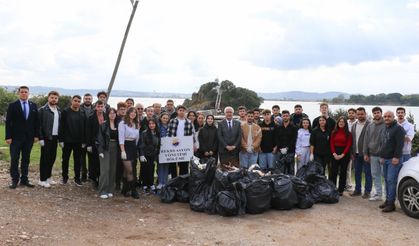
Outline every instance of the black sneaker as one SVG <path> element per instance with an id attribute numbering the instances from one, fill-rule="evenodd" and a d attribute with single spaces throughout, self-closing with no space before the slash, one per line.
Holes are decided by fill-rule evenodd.
<path id="1" fill-rule="evenodd" d="M 80 186 L 84 186 L 83 185 L 80 179 L 75 179 L 74 181 L 76 185 L 77 186 L 82 187 Z"/>
<path id="2" fill-rule="evenodd" d="M 87 177 L 86 176 L 82 176 L 81 181 L 84 183 L 88 182 L 87 181 Z"/>
<path id="3" fill-rule="evenodd" d="M 387 205 L 388 201 L 387 203 L 387 200 L 385 201 L 381 204 L 379 206 L 380 209 L 384 209 Z"/>
<path id="4" fill-rule="evenodd" d="M 68 183 L 68 179 L 64 178 L 61 180 L 61 184 L 66 185 Z"/>
<path id="5" fill-rule="evenodd" d="M 9 186 L 10 189 L 16 189 L 18 184 L 17 182 L 12 182 Z"/>
<path id="6" fill-rule="evenodd" d="M 357 196 L 361 196 L 362 194 L 362 193 L 358 191 L 355 191 L 349 195 L 353 197 Z"/>

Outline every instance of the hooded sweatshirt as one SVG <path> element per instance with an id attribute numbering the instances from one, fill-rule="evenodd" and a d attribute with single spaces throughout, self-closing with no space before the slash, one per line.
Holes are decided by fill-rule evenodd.
<path id="1" fill-rule="evenodd" d="M 382 141 L 383 141 L 382 137 L 380 133 L 385 127 L 385 125 L 383 120 L 382 118 L 378 121 L 374 121 L 367 126 L 366 129 L 364 137 L 363 151 L 364 155 L 373 156 L 379 156 L 380 146 Z"/>

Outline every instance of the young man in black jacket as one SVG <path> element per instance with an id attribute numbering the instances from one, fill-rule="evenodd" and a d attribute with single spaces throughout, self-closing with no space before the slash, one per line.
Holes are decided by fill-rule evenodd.
<path id="1" fill-rule="evenodd" d="M 48 102 L 38 110 L 38 115 L 40 130 L 39 134 L 40 138 L 39 142 L 41 146 L 40 169 L 40 180 L 38 184 L 43 187 L 48 188 L 52 185 L 56 184 L 52 179 L 52 169 L 56 159 L 58 139 L 59 128 L 59 124 L 61 112 L 57 105 L 59 98 L 59 93 L 55 91 L 48 92 Z"/>
<path id="2" fill-rule="evenodd" d="M 277 147 L 278 155 L 278 160 L 280 164 L 281 171 L 285 174 L 294 175 L 295 165 L 295 161 L 294 159 L 296 146 L 296 142 L 298 134 L 298 128 L 293 125 L 291 121 L 289 111 L 285 110 L 282 113 L 283 124 L 279 126 L 275 130 L 275 142 Z"/>
<path id="3" fill-rule="evenodd" d="M 74 168 L 74 180 L 77 186 L 81 186 L 82 185 L 80 177 L 81 167 L 81 151 L 82 147 L 85 143 L 85 122 L 86 122 L 84 113 L 80 109 L 81 98 L 78 94 L 72 97 L 71 106 L 62 111 L 59 127 L 59 143 L 63 150 L 62 157 L 62 184 L 67 184 L 68 180 L 69 161 L 71 153 L 73 152 Z"/>
<path id="4" fill-rule="evenodd" d="M 327 103 L 323 102 L 320 104 L 320 108 L 321 116 L 324 116 L 326 119 L 326 127 L 330 134 L 334 129 L 336 124 L 336 121 L 332 118 L 329 115 L 329 106 Z M 316 117 L 313 121 L 312 127 L 313 129 L 319 126 L 319 120 L 320 116 L 318 117 Z"/>
<path id="5" fill-rule="evenodd" d="M 97 187 L 98 183 L 98 179 L 100 175 L 100 167 L 99 154 L 95 143 L 99 128 L 102 123 L 106 121 L 105 105 L 102 101 L 98 100 L 95 104 L 95 110 L 90 116 L 87 121 L 86 132 L 86 143 L 87 147 L 86 148 L 88 152 L 92 154 L 92 161 L 88 168 L 88 177 L 93 183 L 93 187 Z"/>
<path id="6" fill-rule="evenodd" d="M 86 150 L 86 146 L 82 146 L 82 150 L 81 165 L 82 165 L 81 170 L 82 173 L 81 178 L 82 182 L 86 182 L 87 180 L 87 174 L 88 170 L 87 167 L 92 165 L 92 154 Z M 85 113 L 86 120 L 88 120 L 90 116 L 94 111 L 93 100 L 92 96 L 90 93 L 86 93 L 83 97 L 83 102 L 80 108 L 81 111 Z M 86 160 L 86 156 L 87 158 L 87 163 Z M 87 123 L 86 121 L 86 125 L 87 127 Z"/>
<path id="7" fill-rule="evenodd" d="M 10 167 L 10 174 L 13 182 L 8 187 L 15 190 L 20 178 L 20 185 L 32 188 L 35 186 L 29 182 L 28 175 L 31 150 L 34 142 L 38 141 L 39 133 L 39 127 L 37 105 L 34 103 L 28 100 L 29 96 L 29 88 L 26 86 L 21 86 L 18 90 L 19 99 L 9 104 L 6 116 L 6 137 L 5 135 L 6 142 L 10 147 L 10 156 L 11 160 Z M 21 161 L 21 175 L 19 172 L 19 158 L 22 154 Z"/>
<path id="8" fill-rule="evenodd" d="M 262 170 L 266 171 L 270 169 L 273 169 L 275 160 L 276 151 L 275 134 L 276 124 L 272 121 L 271 116 L 271 112 L 268 108 L 262 111 L 263 121 L 259 123 L 262 132 L 261 151 L 259 154 L 259 164 Z"/>
<path id="9" fill-rule="evenodd" d="M 380 150 L 380 157 L 382 161 L 384 169 L 384 173 L 386 193 L 386 200 L 380 207 L 383 212 L 390 212 L 395 211 L 396 190 L 397 186 L 397 181 L 399 172 L 403 165 L 402 160 L 404 141 L 406 134 L 404 128 L 398 125 L 393 112 L 387 111 L 384 115 L 384 122 L 386 126 L 381 132 L 383 141 Z"/>

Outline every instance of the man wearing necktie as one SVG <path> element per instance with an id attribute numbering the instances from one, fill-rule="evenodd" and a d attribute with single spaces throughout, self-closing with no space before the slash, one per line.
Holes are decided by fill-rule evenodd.
<path id="1" fill-rule="evenodd" d="M 230 164 L 239 167 L 239 152 L 240 148 L 242 131 L 240 125 L 241 125 L 239 121 L 233 119 L 234 108 L 230 107 L 226 107 L 224 110 L 225 115 L 225 119 L 218 124 L 219 153 L 220 159 L 220 164 Z"/>
<path id="2" fill-rule="evenodd" d="M 29 96 L 29 88 L 26 86 L 21 86 L 18 90 L 19 99 L 16 101 L 9 104 L 6 117 L 6 142 L 10 147 L 10 156 L 11 160 L 10 167 L 10 173 L 12 180 L 12 182 L 8 188 L 15 189 L 20 179 L 20 185 L 30 187 L 34 187 L 29 181 L 28 176 L 28 172 L 30 157 L 30 155 L 34 141 L 38 141 L 39 133 L 38 112 L 36 104 L 28 100 Z M 19 158 L 21 155 L 21 160 L 20 173 L 19 170 Z"/>

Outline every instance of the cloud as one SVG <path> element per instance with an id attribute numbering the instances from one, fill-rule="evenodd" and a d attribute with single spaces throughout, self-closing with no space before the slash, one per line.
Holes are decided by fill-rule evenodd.
<path id="1" fill-rule="evenodd" d="M 237 1 L 156 0 L 140 2 L 127 43 L 114 88 L 147 91 L 166 91 L 191 92 L 197 89 L 201 83 L 211 81 L 216 77 L 233 81 L 237 85 L 263 92 L 293 90 L 321 91 L 336 90 L 351 92 L 377 93 L 383 90 L 409 92 L 416 90 L 419 47 L 419 16 L 417 2 L 403 1 L 353 1 L 311 0 L 289 1 L 264 0 L 262 4 L 251 0 Z M 72 87 L 106 88 L 112 72 L 131 9 L 129 1 L 104 0 L 99 2 L 78 0 L 68 1 L 28 1 L 18 0 L 12 1 L 0 0 L 0 24 L 0 84 L 20 84 Z"/>

